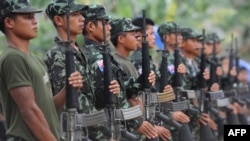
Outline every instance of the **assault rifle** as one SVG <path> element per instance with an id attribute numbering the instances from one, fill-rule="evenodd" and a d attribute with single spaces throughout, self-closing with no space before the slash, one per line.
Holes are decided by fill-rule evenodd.
<path id="1" fill-rule="evenodd" d="M 200 67 L 200 84 L 201 94 L 200 105 L 200 110 L 203 114 L 204 113 L 208 114 L 209 110 L 209 99 L 206 93 L 207 86 L 206 81 L 202 75 L 206 68 L 206 54 L 204 52 L 205 47 L 204 44 L 204 39 L 202 42 L 201 57 L 200 55 L 201 60 Z M 200 141 L 215 141 L 216 139 L 211 130 L 211 129 L 208 124 L 204 125 L 205 124 L 201 124 L 200 127 Z M 205 31 L 203 28 L 203 39 L 205 36 Z"/>
<path id="2" fill-rule="evenodd" d="M 151 98 L 156 97 L 151 95 L 151 85 L 148 80 L 148 77 L 150 73 L 149 56 L 148 43 L 146 40 L 147 35 L 146 34 L 146 10 L 143 10 L 142 13 L 143 17 L 143 21 L 142 38 L 142 77 L 143 81 L 142 83 L 143 93 L 144 107 L 144 112 L 145 120 L 149 121 L 150 123 L 154 125 L 154 121 L 153 120 L 155 116 L 155 107 L 158 102 L 154 99 Z M 150 139 L 147 138 L 146 140 L 149 141 L 158 141 L 159 139 L 157 136 L 156 138 Z"/>
<path id="3" fill-rule="evenodd" d="M 182 83 L 182 78 L 181 74 L 178 73 L 178 66 L 179 66 L 181 62 L 180 61 L 180 52 L 178 47 L 178 43 L 177 38 L 178 40 L 177 29 L 177 24 L 173 22 L 173 23 L 175 27 L 175 38 L 176 42 L 174 46 L 174 68 L 175 72 L 173 78 L 173 86 L 175 90 L 175 95 L 176 99 L 174 100 L 173 101 L 170 106 L 172 107 L 171 110 L 174 111 L 182 111 L 188 109 L 189 109 L 189 104 L 188 100 L 185 99 L 187 98 L 182 97 L 182 89 L 181 91 Z M 179 139 L 182 141 L 193 141 L 192 133 L 191 132 L 189 126 L 185 123 L 183 123 L 182 126 L 179 136 Z"/>
<path id="4" fill-rule="evenodd" d="M 164 49 L 162 50 L 158 50 L 156 51 L 161 52 L 162 60 L 161 59 L 160 72 L 161 76 L 160 79 L 160 83 L 158 96 L 159 104 L 159 109 L 160 110 L 156 111 L 156 118 L 157 118 L 164 122 L 165 124 L 170 125 L 171 125 L 177 129 L 180 130 L 182 125 L 179 123 L 175 121 L 171 118 L 169 117 L 165 114 L 163 113 L 166 111 L 165 109 L 167 102 L 169 102 L 175 99 L 175 95 L 174 92 L 164 92 L 164 89 L 165 87 L 168 83 L 168 70 L 167 65 L 168 67 L 167 61 L 168 49 L 167 51 L 165 40 L 164 41 Z M 167 30 L 165 30 L 165 37 L 166 39 Z"/>
<path id="5" fill-rule="evenodd" d="M 124 128 L 122 128 L 121 123 L 121 122 L 125 122 L 128 120 L 130 120 L 143 115 L 139 105 L 135 106 L 131 108 L 124 109 L 120 109 L 116 108 L 117 100 L 117 96 L 116 96 L 110 92 L 109 87 L 110 83 L 112 80 L 112 73 L 110 55 L 111 57 L 110 51 L 106 38 L 106 30 L 105 26 L 106 22 L 105 19 L 102 19 L 103 33 L 103 46 L 102 44 L 103 49 L 103 53 L 104 73 L 104 91 L 106 98 L 106 112 L 111 133 L 110 139 L 120 140 L 121 136 L 129 140 L 133 141 L 137 141 L 137 136 L 129 132 Z"/>
<path id="6" fill-rule="evenodd" d="M 70 85 L 68 79 L 69 78 L 71 73 L 75 71 L 75 68 L 73 58 L 74 54 L 73 53 L 73 49 L 70 44 L 71 44 L 70 33 L 70 27 L 69 22 L 70 12 L 69 3 L 74 2 L 71 0 L 67 0 L 68 5 L 65 10 L 66 10 L 67 32 L 67 41 L 62 41 L 62 44 L 66 47 L 65 56 L 66 78 L 66 104 L 67 112 L 62 112 L 61 117 L 61 126 L 62 124 L 61 133 L 61 139 L 67 141 L 89 141 L 88 134 L 88 126 L 92 126 L 97 124 L 106 122 L 106 116 L 104 111 L 103 110 L 92 114 L 80 114 L 77 112 L 78 102 L 78 97 L 77 90 Z"/>

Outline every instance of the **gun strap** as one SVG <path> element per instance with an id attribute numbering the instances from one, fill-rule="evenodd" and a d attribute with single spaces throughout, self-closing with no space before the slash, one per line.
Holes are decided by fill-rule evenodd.
<path id="1" fill-rule="evenodd" d="M 140 105 L 136 105 L 138 106 L 134 106 L 130 108 L 126 109 L 116 109 L 115 113 L 116 117 L 116 119 L 118 119 L 122 121 L 124 121 L 136 118 L 137 117 L 142 116 L 143 114 L 141 110 Z"/>
<path id="2" fill-rule="evenodd" d="M 175 99 L 175 95 L 173 91 L 171 91 L 167 92 L 157 93 L 158 99 L 159 102 L 162 103 L 171 101 Z"/>
<path id="3" fill-rule="evenodd" d="M 77 114 L 76 119 L 76 123 L 77 125 L 81 125 L 83 127 L 93 126 L 99 124 L 106 122 L 107 122 L 106 114 L 105 114 L 104 110 L 101 110 L 94 113 L 88 114 Z"/>

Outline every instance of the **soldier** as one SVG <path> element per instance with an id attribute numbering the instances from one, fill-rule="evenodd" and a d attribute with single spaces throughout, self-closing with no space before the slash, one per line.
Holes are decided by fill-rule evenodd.
<path id="1" fill-rule="evenodd" d="M 106 39 L 110 39 L 110 33 L 111 27 L 109 23 L 110 17 L 107 15 L 104 7 L 99 5 L 92 5 L 84 15 L 85 19 L 85 27 L 83 31 L 83 35 L 85 36 L 84 44 L 84 48 L 85 52 L 90 58 L 90 63 L 94 70 L 92 75 L 94 76 L 94 81 L 92 82 L 95 87 L 95 97 L 96 95 L 95 107 L 98 109 L 104 109 L 106 102 L 104 97 L 103 76 L 103 59 L 102 52 L 103 48 L 101 44 L 104 42 L 103 28 L 105 27 Z M 141 88 L 140 83 L 137 83 L 138 80 L 128 76 L 117 62 L 114 60 L 112 55 L 110 55 L 111 60 L 112 72 L 113 77 L 119 82 L 121 89 L 121 93 L 117 96 L 118 100 L 117 107 L 122 108 L 129 108 L 130 106 L 127 99 L 133 98 L 133 94 L 137 94 Z M 150 138 L 155 138 L 157 135 L 156 131 L 151 124 L 147 122 L 142 120 L 142 118 L 137 118 L 130 122 L 127 122 L 128 126 L 134 129 L 137 129 L 138 132 L 143 134 Z M 155 75 L 152 71 L 149 76 L 149 82 L 151 83 L 155 82 Z M 105 18 L 105 26 L 103 27 L 102 22 Z"/>
<path id="2" fill-rule="evenodd" d="M 46 54 L 44 59 L 46 64 L 48 68 L 49 75 L 51 79 L 52 84 L 53 94 L 56 94 L 65 84 L 65 80 L 64 82 L 66 76 L 65 71 L 65 51 L 67 47 L 61 41 L 67 41 L 67 28 L 66 15 L 65 17 L 66 12 L 66 8 L 69 4 L 70 15 L 69 20 L 70 38 L 72 41 L 70 46 L 74 53 L 74 63 L 76 67 L 75 69 L 81 73 L 84 76 L 82 81 L 83 85 L 81 91 L 78 91 L 78 101 L 79 105 L 77 109 L 78 113 L 87 113 L 87 114 L 91 113 L 96 112 L 96 110 L 93 105 L 94 101 L 95 101 L 95 97 L 93 93 L 94 89 L 91 83 L 92 78 L 91 75 L 91 68 L 88 64 L 88 59 L 84 54 L 83 49 L 79 48 L 76 42 L 76 36 L 82 33 L 82 29 L 84 28 L 84 18 L 81 13 L 88 9 L 88 6 L 83 5 L 75 3 L 74 1 L 70 1 L 70 4 L 66 1 L 54 1 L 47 5 L 46 13 L 53 23 L 54 24 L 58 34 L 55 38 L 55 44 Z M 99 125 L 101 126 L 96 128 L 94 127 L 89 127 L 90 132 L 89 133 L 89 138 L 93 140 L 99 140 L 105 136 L 104 133 L 100 132 L 98 128 L 105 128 L 104 125 Z M 116 80 L 113 80 L 110 85 L 110 91 L 117 95 L 120 91 L 119 85 Z"/>
<path id="3" fill-rule="evenodd" d="M 132 63 L 129 59 L 129 56 L 132 51 L 136 50 L 137 45 L 138 47 L 138 42 L 136 38 L 137 36 L 137 30 L 141 29 L 138 27 L 134 26 L 129 18 L 119 18 L 121 19 L 116 19 L 111 21 L 110 23 L 112 28 L 111 31 L 111 41 L 115 47 L 114 59 L 122 66 L 124 70 L 128 75 L 132 77 L 137 78 L 140 76 Z M 157 131 L 158 136 L 163 140 L 169 140 L 171 136 L 170 137 L 170 132 L 166 128 L 156 125 L 155 127 Z M 140 97 L 137 97 L 137 99 L 140 99 Z M 167 91 L 167 90 L 168 89 L 164 90 Z M 137 100 L 140 101 L 142 101 L 141 100 Z"/>
<path id="4" fill-rule="evenodd" d="M 24 0 L 2 0 L 0 3 L 1 12 L 0 13 L 0 29 L 6 37 L 8 45 L 3 54 L 1 54 L 0 61 L 1 68 L 0 75 L 1 79 L 0 97 L 4 112 L 7 126 L 7 131 L 8 141 L 21 140 L 33 141 L 36 140 L 52 140 L 54 141 L 59 140 L 59 123 L 56 110 L 61 108 L 65 102 L 65 90 L 63 89 L 58 93 L 57 97 L 52 97 L 51 89 L 46 67 L 42 60 L 39 59 L 32 54 L 29 49 L 29 44 L 30 40 L 36 37 L 37 29 L 37 22 L 34 14 L 42 11 L 32 7 L 28 1 Z M 69 78 L 70 84 L 79 90 L 83 85 L 77 81 L 83 77 L 77 72 L 73 72 Z"/>
<path id="5" fill-rule="evenodd" d="M 160 25 L 157 31 L 161 39 L 161 41 L 165 43 L 165 48 L 168 52 L 167 62 L 168 66 L 167 65 L 168 70 L 169 82 L 169 84 L 173 85 L 173 76 L 175 72 L 174 71 L 174 46 L 176 43 L 176 35 L 174 34 L 177 34 L 177 41 L 178 47 L 181 47 L 182 45 L 182 37 L 181 32 L 182 30 L 180 26 L 178 24 L 177 27 L 177 31 L 175 31 L 175 27 L 173 22 L 167 22 Z M 190 118 L 188 115 L 181 111 L 173 111 L 175 112 L 171 112 L 170 115 L 175 121 L 177 121 L 181 123 L 188 123 L 190 122 Z M 178 141 L 179 140 L 177 136 L 180 133 L 173 127 L 171 127 L 171 134 L 173 135 L 173 139 L 174 141 Z M 184 64 L 182 62 L 178 67 L 178 73 L 181 73 L 179 74 L 184 75 L 186 72 L 186 68 Z"/>

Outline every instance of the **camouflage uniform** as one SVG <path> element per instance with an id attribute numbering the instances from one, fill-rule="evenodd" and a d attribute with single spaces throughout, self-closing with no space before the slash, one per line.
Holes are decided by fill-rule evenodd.
<path id="1" fill-rule="evenodd" d="M 161 38 L 162 41 L 164 41 L 163 36 L 171 33 L 180 32 L 182 31 L 182 29 L 177 23 L 177 28 L 175 32 L 175 27 L 174 22 L 167 22 L 162 24 L 161 24 L 158 29 L 158 33 Z M 176 90 L 175 86 L 175 82 L 174 78 L 175 70 L 174 62 L 175 60 L 174 56 L 174 52 L 168 50 L 167 63 L 168 74 L 167 74 L 169 77 L 169 84 L 171 84 Z M 174 127 L 167 125 L 171 132 L 173 139 L 173 141 L 179 141 L 178 135 L 179 137 L 179 131 Z M 184 75 L 182 80 L 182 84 L 181 89 L 184 90 L 185 90 L 185 86 L 187 82 L 186 83 L 187 79 L 185 77 L 187 76 L 185 75 Z M 180 59 L 180 63 L 184 64 L 183 56 L 179 55 Z M 172 112 L 166 113 L 170 116 L 168 117 L 172 117 Z M 183 111 L 183 112 L 189 116 L 189 114 L 184 112 L 186 112 L 187 111 Z M 192 106 L 191 104 L 190 107 Z M 190 118 L 191 120 L 191 117 Z"/>
<path id="2" fill-rule="evenodd" d="M 47 66 L 52 86 L 53 94 L 57 94 L 65 85 L 66 74 L 65 63 L 65 53 L 67 49 L 71 49 L 73 53 L 73 58 L 75 70 L 81 73 L 83 77 L 83 86 L 80 91 L 77 91 L 78 97 L 78 102 L 77 113 L 85 113 L 89 114 L 97 111 L 92 103 L 95 103 L 94 88 L 91 82 L 92 79 L 91 74 L 91 69 L 88 63 L 88 58 L 84 55 L 83 50 L 79 48 L 77 50 L 72 47 L 65 46 L 62 40 L 59 39 L 59 37 L 55 37 L 55 45 L 49 50 L 47 52 L 44 57 L 44 60 Z M 53 22 L 54 15 L 61 15 L 65 14 L 66 10 L 65 9 L 68 4 L 62 1 L 61 2 L 55 1 L 48 5 L 46 12 L 49 17 Z M 109 138 L 104 136 L 109 133 L 103 133 L 98 129 L 105 128 L 105 125 L 98 125 L 94 127 L 89 127 L 89 138 L 93 140 L 100 140 L 104 138 Z M 70 13 L 85 10 L 89 7 L 83 5 L 77 4 L 72 1 L 69 5 L 70 7 Z M 66 109 L 63 110 L 66 111 Z"/>
<path id="3" fill-rule="evenodd" d="M 95 93 L 96 100 L 94 104 L 97 109 L 101 109 L 105 108 L 106 104 L 104 92 L 104 80 L 103 67 L 104 69 L 103 62 L 103 57 L 102 53 L 103 51 L 103 47 L 100 42 L 97 42 L 92 40 L 85 37 L 84 45 L 83 48 L 85 52 L 89 59 L 90 58 L 89 62 L 93 71 L 92 72 L 93 80 L 91 83 L 95 86 L 95 90 L 94 95 Z M 136 95 L 141 89 L 140 83 L 136 80 L 133 78 L 128 76 L 124 71 L 120 65 L 116 62 L 111 54 L 108 54 L 110 58 L 111 64 L 112 69 L 113 79 L 117 80 L 120 85 L 121 92 L 120 93 L 117 97 L 117 101 L 116 106 L 118 108 L 123 108 L 125 109 L 130 107 L 129 103 L 128 103 L 127 99 L 132 97 Z M 84 15 L 85 19 L 85 26 L 91 20 L 100 20 L 104 19 L 109 20 L 109 16 L 107 15 L 106 14 L 105 9 L 103 6 L 97 5 L 92 5 L 89 9 Z M 142 118 L 137 118 L 134 120 L 130 120 L 132 121 L 127 122 L 127 127 L 132 127 L 130 128 L 136 129 L 140 126 L 142 122 Z M 109 46 L 107 46 L 107 49 L 110 50 Z"/>

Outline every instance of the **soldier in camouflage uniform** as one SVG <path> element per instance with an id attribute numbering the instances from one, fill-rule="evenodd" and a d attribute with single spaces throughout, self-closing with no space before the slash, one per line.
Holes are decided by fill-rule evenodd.
<path id="1" fill-rule="evenodd" d="M 157 31 L 160 37 L 162 42 L 164 42 L 165 46 L 165 48 L 168 52 L 167 63 L 168 64 L 167 68 L 168 68 L 169 84 L 173 85 L 173 76 L 175 72 L 174 71 L 174 44 L 176 44 L 175 36 L 175 32 L 177 32 L 177 37 L 178 47 L 181 47 L 182 45 L 182 37 L 181 32 L 182 30 L 180 26 L 178 24 L 177 27 L 177 31 L 175 31 L 175 27 L 173 22 L 167 22 L 160 25 Z M 173 112 L 170 112 L 169 115 L 171 117 L 176 121 L 180 122 L 181 123 L 188 123 L 190 122 L 190 118 L 187 114 L 182 111 L 177 111 Z M 179 140 L 178 137 L 175 137 L 180 133 L 174 127 L 170 127 L 171 131 L 172 136 L 173 134 L 173 139 L 174 141 L 178 141 Z M 178 67 L 178 73 L 179 73 L 183 75 L 186 73 L 186 68 L 184 64 L 182 62 Z"/>
<path id="2" fill-rule="evenodd" d="M 200 33 L 190 28 L 184 28 L 182 32 L 183 40 L 182 55 L 186 57 L 185 58 L 184 61 L 188 69 L 186 75 L 186 79 L 189 80 L 190 84 L 186 84 L 187 89 L 197 90 L 201 90 L 199 84 L 201 83 L 198 78 L 202 76 L 205 80 L 209 80 L 210 75 L 207 69 L 205 69 L 201 76 L 200 67 L 199 69 L 200 63 L 200 57 L 199 59 L 201 48 L 200 39 L 202 36 Z M 190 127 L 192 128 L 195 139 L 199 139 L 199 125 L 196 123 L 204 124 L 204 125 L 208 124 L 211 129 L 216 130 L 217 126 L 213 120 L 211 119 L 209 114 L 203 113 L 199 113 L 199 115 L 197 116 L 192 117 L 191 125 Z M 195 107 L 199 107 L 198 101 L 199 95 L 197 95 L 197 99 L 192 99 L 192 101 Z M 219 89 L 216 83 L 214 87 L 212 84 L 212 90 L 216 91 Z"/>
<path id="3" fill-rule="evenodd" d="M 48 77 L 47 70 L 43 61 L 38 58 L 31 53 L 29 47 L 29 41 L 36 37 L 37 29 L 37 22 L 34 14 L 42 11 L 32 7 L 27 0 L 0 0 L 0 29 L 5 35 L 8 42 L 8 46 L 1 55 L 0 63 L 1 69 L 0 73 L 1 79 L 0 97 L 3 108 L 3 112 L 5 116 L 7 127 L 7 134 L 8 138 L 7 141 L 19 141 L 50 140 L 59 140 L 59 122 L 56 109 L 63 106 L 65 99 L 65 88 L 57 94 L 58 97 L 52 97 L 50 81 Z M 83 77 L 77 71 L 68 78 L 70 83 L 76 88 L 79 89 L 82 87 L 82 83 L 77 82 Z"/>
<path id="4" fill-rule="evenodd" d="M 110 17 L 107 15 L 104 7 L 99 5 L 92 5 L 89 9 L 84 15 L 85 19 L 85 27 L 83 31 L 83 35 L 85 36 L 85 43 L 83 47 L 85 51 L 85 53 L 89 56 L 90 60 L 90 64 L 94 71 L 93 70 L 94 81 L 92 82 L 95 87 L 95 97 L 96 95 L 95 107 L 98 109 L 103 109 L 106 105 L 105 99 L 103 93 L 104 95 L 103 78 L 103 58 L 102 53 L 103 49 L 102 45 L 101 45 L 104 39 L 103 32 L 103 27 L 106 31 L 106 39 L 110 39 L 110 33 L 111 27 L 109 23 Z M 117 97 L 118 101 L 116 105 L 119 108 L 129 108 L 130 106 L 128 99 L 133 98 L 141 89 L 140 81 L 128 76 L 124 71 L 120 65 L 116 62 L 111 54 L 110 54 L 109 58 L 110 56 L 113 77 L 118 81 L 121 87 L 121 92 Z M 127 122 L 128 127 L 135 129 L 141 133 L 153 138 L 157 136 L 156 132 L 152 126 L 152 125 L 145 121 L 140 117 Z M 152 71 L 149 76 L 149 80 L 151 83 L 155 81 L 155 76 Z M 102 26 L 102 21 L 104 18 L 106 22 L 104 27 Z M 153 131 L 150 134 L 150 130 Z"/>
<path id="5" fill-rule="evenodd" d="M 140 28 L 141 27 L 137 27 L 132 24 L 131 19 L 127 18 L 122 18 L 118 19 L 115 19 L 110 22 L 112 28 L 111 31 L 111 41 L 115 47 L 114 59 L 122 66 L 124 70 L 128 75 L 132 77 L 136 78 L 140 77 L 135 67 L 129 59 L 129 56 L 131 52 L 135 50 L 138 45 L 138 42 L 136 38 L 137 36 L 137 32 Z M 170 132 L 166 128 L 156 125 L 155 126 L 158 136 L 163 140 L 169 140 L 171 136 L 170 137 Z M 142 99 L 139 97 L 137 97 L 137 99 Z M 140 101 L 142 100 L 137 100 Z"/>
<path id="6" fill-rule="evenodd" d="M 74 54 L 73 58 L 74 58 L 75 69 L 80 72 L 83 76 L 82 82 L 84 87 L 78 93 L 78 102 L 79 104 L 77 109 L 78 113 L 87 113 L 87 114 L 91 113 L 96 112 L 96 110 L 93 104 L 95 100 L 94 92 L 94 88 L 91 82 L 92 79 L 91 74 L 91 68 L 88 64 L 88 58 L 84 54 L 83 49 L 79 48 L 76 42 L 76 36 L 82 33 L 82 29 L 84 28 L 84 18 L 82 14 L 88 7 L 83 5 L 77 4 L 73 1 L 69 2 L 70 14 L 70 18 L 69 22 L 70 26 L 70 38 L 72 41 L 70 48 L 71 48 Z M 44 59 L 48 69 L 52 84 L 53 94 L 56 94 L 65 84 L 65 80 L 64 82 L 66 76 L 65 71 L 65 52 L 68 47 L 63 44 L 62 41 L 67 41 L 67 31 L 65 23 L 66 17 L 65 19 L 66 6 L 68 5 L 67 1 L 53 1 L 47 6 L 46 11 L 48 16 L 54 24 L 57 30 L 58 35 L 55 38 L 55 44 L 46 54 Z M 97 125 L 100 127 L 89 127 L 90 132 L 89 133 L 89 138 L 93 140 L 99 140 L 107 138 L 107 133 L 100 132 L 102 128 L 106 128 L 105 125 Z M 110 86 L 111 88 L 110 90 L 115 94 L 119 93 L 120 90 L 119 85 L 116 80 L 112 81 Z"/>

